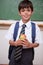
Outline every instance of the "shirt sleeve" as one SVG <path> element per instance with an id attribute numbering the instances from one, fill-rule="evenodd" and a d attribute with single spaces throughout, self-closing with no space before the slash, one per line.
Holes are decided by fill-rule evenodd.
<path id="1" fill-rule="evenodd" d="M 36 34 L 35 43 L 37 43 L 41 44 L 42 42 L 41 43 L 42 38 L 41 40 L 42 36 L 41 38 L 41 32 L 40 28 L 36 25 Z"/>
<path id="2" fill-rule="evenodd" d="M 13 36 L 15 25 L 16 24 L 12 24 L 8 30 L 5 36 L 5 37 L 9 42 L 9 40 L 13 40 Z"/>

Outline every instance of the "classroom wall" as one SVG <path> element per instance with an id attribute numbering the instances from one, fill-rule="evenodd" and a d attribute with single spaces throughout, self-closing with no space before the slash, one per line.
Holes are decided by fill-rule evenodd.
<path id="1" fill-rule="evenodd" d="M 6 27 L 1 27 L 0 25 L 0 64 L 8 64 L 9 63 L 8 56 L 8 49 L 9 47 L 8 40 L 5 39 L 5 34 L 6 34 L 9 27 L 4 26 Z M 42 38 L 42 42 L 41 45 L 37 48 L 35 48 L 35 55 L 34 64 L 37 65 L 43 65 L 43 27 L 39 29 L 41 29 Z"/>

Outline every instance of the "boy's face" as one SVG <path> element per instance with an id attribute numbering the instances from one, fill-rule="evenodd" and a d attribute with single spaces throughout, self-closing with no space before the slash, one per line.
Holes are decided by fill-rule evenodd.
<path id="1" fill-rule="evenodd" d="M 31 16 L 33 12 L 31 9 L 32 8 L 24 8 L 20 10 L 19 13 L 24 23 L 28 22 L 29 21 Z"/>

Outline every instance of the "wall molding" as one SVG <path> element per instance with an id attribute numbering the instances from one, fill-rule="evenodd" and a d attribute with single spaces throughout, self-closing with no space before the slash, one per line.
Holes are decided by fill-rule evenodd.
<path id="1" fill-rule="evenodd" d="M 9 27 L 11 24 L 16 22 L 18 20 L 0 20 L 0 27 Z M 39 27 L 43 27 L 43 21 L 35 21 L 35 23 L 37 23 Z"/>

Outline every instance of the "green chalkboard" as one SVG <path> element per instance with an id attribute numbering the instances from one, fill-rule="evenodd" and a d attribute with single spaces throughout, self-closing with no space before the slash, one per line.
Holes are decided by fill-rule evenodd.
<path id="1" fill-rule="evenodd" d="M 13 20 L 11 19 L 15 20 L 19 20 L 20 18 L 20 16 L 18 14 L 18 5 L 21 0 L 0 0 L 0 19 L 9 19 Z M 34 12 L 31 18 L 33 20 L 35 20 L 38 21 L 36 20 L 43 21 L 43 0 L 31 0 L 33 4 L 34 8 Z"/>

